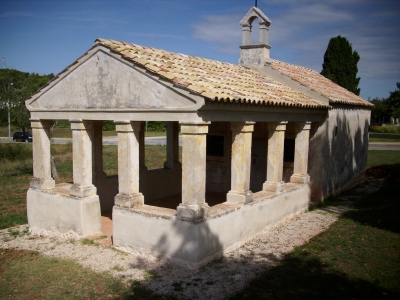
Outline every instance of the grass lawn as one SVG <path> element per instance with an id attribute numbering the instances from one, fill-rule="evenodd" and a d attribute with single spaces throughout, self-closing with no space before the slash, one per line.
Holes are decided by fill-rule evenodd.
<path id="1" fill-rule="evenodd" d="M 398 151 L 386 150 L 369 150 L 368 153 L 367 167 L 369 167 L 381 165 L 396 164 L 400 164 L 400 152 Z"/>
<path id="2" fill-rule="evenodd" d="M 392 143 L 396 142 L 399 143 L 400 141 L 400 137 L 398 138 L 384 138 L 370 137 L 369 140 L 369 142 L 377 142 L 388 143 Z"/>

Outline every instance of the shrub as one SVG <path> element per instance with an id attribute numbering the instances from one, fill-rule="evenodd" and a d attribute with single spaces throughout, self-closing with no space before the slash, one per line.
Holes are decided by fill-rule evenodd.
<path id="1" fill-rule="evenodd" d="M 162 121 L 149 121 L 147 124 L 147 130 L 150 131 L 155 131 L 162 132 L 166 131 L 166 123 Z"/>
<path id="2" fill-rule="evenodd" d="M 102 130 L 105 131 L 115 131 L 116 127 L 115 128 L 115 123 L 113 121 L 107 120 L 105 121 L 103 121 L 103 123 Z"/>
<path id="3" fill-rule="evenodd" d="M 387 125 L 383 126 L 371 126 L 370 128 L 370 132 L 383 133 L 389 133 L 396 134 L 400 134 L 400 126 L 392 125 Z"/>
<path id="4" fill-rule="evenodd" d="M 12 161 L 17 160 L 23 160 L 30 159 L 32 156 L 32 147 L 30 143 L 29 144 L 21 143 L 3 143 L 1 144 L 0 145 L 0 160 L 8 160 Z"/>

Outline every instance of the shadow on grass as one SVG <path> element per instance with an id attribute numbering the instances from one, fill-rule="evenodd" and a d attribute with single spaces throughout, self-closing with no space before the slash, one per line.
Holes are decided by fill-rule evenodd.
<path id="1" fill-rule="evenodd" d="M 378 191 L 361 197 L 352 205 L 355 209 L 343 214 L 340 221 L 334 225 L 334 229 L 321 234 L 306 245 L 298 248 L 284 258 L 278 266 L 265 271 L 255 279 L 249 282 L 246 288 L 230 299 L 378 299 L 400 299 L 400 284 L 396 283 L 400 275 L 399 271 L 400 265 L 398 251 L 400 227 L 399 217 L 400 213 L 400 195 L 399 191 L 400 165 L 373 167 L 368 173 L 377 179 L 384 180 L 385 185 Z M 330 198 L 329 204 L 340 204 L 343 194 Z M 355 194 L 354 190 L 344 194 Z"/>
<path id="2" fill-rule="evenodd" d="M 368 169 L 368 173 L 378 179 L 384 180 L 385 184 L 380 190 L 365 197 L 360 201 L 355 202 L 354 207 L 358 210 L 351 211 L 345 214 L 343 217 L 351 219 L 362 224 L 390 231 L 396 233 L 400 233 L 400 188 L 400 164 L 390 165 L 377 167 Z"/>
<path id="3" fill-rule="evenodd" d="M 330 299 L 395 299 L 393 295 L 388 291 L 364 280 L 350 280 L 346 274 L 335 271 L 326 266 L 318 259 L 310 257 L 305 251 L 301 256 L 302 257 L 289 255 L 283 260 L 282 264 L 266 272 L 258 278 L 252 281 L 246 289 L 230 299 Z"/>

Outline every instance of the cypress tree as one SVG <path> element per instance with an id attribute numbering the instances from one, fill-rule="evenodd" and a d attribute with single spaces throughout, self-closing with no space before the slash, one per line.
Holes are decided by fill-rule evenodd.
<path id="1" fill-rule="evenodd" d="M 352 92 L 357 95 L 361 94 L 358 86 L 360 79 L 357 75 L 358 69 L 357 64 L 360 59 L 360 57 L 357 51 L 353 51 L 352 47 L 347 38 L 339 36 L 331 38 L 324 56 L 323 68 L 321 74 L 332 81 Z"/>

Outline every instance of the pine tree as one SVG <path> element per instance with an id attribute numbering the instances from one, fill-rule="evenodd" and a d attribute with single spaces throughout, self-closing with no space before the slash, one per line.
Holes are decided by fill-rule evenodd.
<path id="1" fill-rule="evenodd" d="M 352 47 L 347 38 L 339 36 L 331 38 L 324 56 L 323 68 L 320 74 L 357 95 L 361 94 L 358 86 L 360 79 L 357 75 L 358 69 L 357 64 L 360 59 L 360 57 L 357 51 L 353 51 Z"/>

